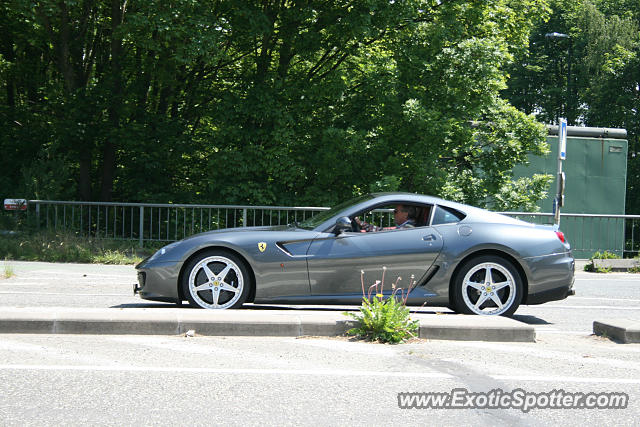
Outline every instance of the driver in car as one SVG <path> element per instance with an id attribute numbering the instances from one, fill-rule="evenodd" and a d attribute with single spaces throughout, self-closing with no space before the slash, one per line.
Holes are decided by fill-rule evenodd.
<path id="1" fill-rule="evenodd" d="M 380 227 L 361 221 L 357 216 L 353 219 L 360 227 L 362 232 L 372 232 L 391 229 L 402 229 L 415 227 L 418 210 L 415 206 L 406 206 L 399 203 L 394 210 L 394 221 L 396 225 L 395 227 Z"/>

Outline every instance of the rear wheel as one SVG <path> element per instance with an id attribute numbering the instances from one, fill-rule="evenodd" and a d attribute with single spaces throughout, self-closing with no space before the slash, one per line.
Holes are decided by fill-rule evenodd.
<path id="1" fill-rule="evenodd" d="M 511 316 L 517 309 L 522 299 L 523 287 L 521 278 L 513 264 L 500 256 L 480 256 L 467 261 L 462 267 L 456 276 L 453 288 L 453 302 L 457 312 L 467 314 Z"/>
<path id="2" fill-rule="evenodd" d="M 251 285 L 249 272 L 243 260 L 233 254 L 218 250 L 211 250 L 198 255 L 187 264 L 182 280 L 182 291 L 192 306 L 209 309 L 218 309 L 239 308 L 247 299 Z"/>

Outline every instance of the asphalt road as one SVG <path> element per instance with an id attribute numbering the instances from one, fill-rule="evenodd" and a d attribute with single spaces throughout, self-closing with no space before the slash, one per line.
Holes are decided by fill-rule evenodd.
<path id="1" fill-rule="evenodd" d="M 538 306 L 522 306 L 515 318 L 537 326 L 538 337 L 535 343 L 462 342 L 429 340 L 394 346 L 347 341 L 342 339 L 255 337 L 36 335 L 8 334 L 0 336 L 0 425 L 86 425 L 157 425 L 180 424 L 207 425 L 343 425 L 434 424 L 445 425 L 587 425 L 635 425 L 640 417 L 640 344 L 619 344 L 590 334 L 593 320 L 607 318 L 640 319 L 640 275 L 577 273 L 576 295 L 566 300 Z M 0 281 L 0 306 L 99 307 L 175 307 L 169 304 L 147 304 L 129 293 L 136 274 L 131 267 L 67 265 L 63 268 L 46 264 L 10 262 L 16 276 Z M 486 393 L 499 388 L 507 393 L 519 388 L 528 393 L 549 393 L 555 390 L 584 393 L 626 393 L 629 397 L 627 409 L 533 409 L 527 412 L 517 409 L 399 409 L 398 392 L 431 392 L 448 393 L 457 388 Z M 429 308 L 425 310 L 447 312 L 444 308 Z"/>
<path id="2" fill-rule="evenodd" d="M 132 285 L 138 279 L 132 266 L 116 266 L 73 264 L 58 265 L 45 263 L 9 262 L 15 276 L 9 279 L 0 280 L 0 306 L 21 307 L 157 307 L 158 309 L 176 306 L 171 304 L 148 302 L 132 295 Z M 611 273 L 604 274 L 576 272 L 576 295 L 564 300 L 536 306 L 521 306 L 516 313 L 515 319 L 534 325 L 539 332 L 552 333 L 591 334 L 593 320 L 616 318 L 640 319 L 640 274 Z M 421 311 L 451 313 L 446 307 L 426 307 Z M 318 310 L 343 310 L 350 307 L 325 307 L 317 306 Z M 277 306 L 284 309 L 291 306 Z M 271 307 L 263 306 L 256 309 Z M 313 308 L 299 306 L 305 309 Z"/>
<path id="3" fill-rule="evenodd" d="M 533 343 L 518 344 L 433 341 L 393 346 L 329 339 L 295 338 L 135 336 L 0 335 L 0 424 L 5 425 L 159 425 L 419 425 L 636 425 L 640 412 L 640 345 L 616 345 L 602 338 L 548 335 Z M 583 393 L 626 393 L 629 397 L 627 409 L 533 409 L 526 413 L 518 409 L 399 409 L 398 392 L 433 392 L 448 393 L 457 388 L 486 393 L 498 389 L 508 393 L 518 388 L 530 393 L 547 393 L 559 390 Z"/>

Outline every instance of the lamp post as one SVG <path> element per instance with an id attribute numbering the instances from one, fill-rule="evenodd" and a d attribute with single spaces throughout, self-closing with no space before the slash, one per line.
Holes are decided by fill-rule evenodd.
<path id="1" fill-rule="evenodd" d="M 571 73 L 572 51 L 572 41 L 570 36 L 566 34 L 555 32 L 545 34 L 545 38 L 561 38 L 569 40 L 567 64 L 567 88 L 565 106 L 565 118 L 559 119 L 558 136 L 558 154 L 557 177 L 557 194 L 554 200 L 553 210 L 554 212 L 554 224 L 559 227 L 560 219 L 560 210 L 564 203 L 565 175 L 563 171 L 563 162 L 566 158 L 567 123 L 574 124 L 573 110 L 571 107 Z"/>
<path id="2" fill-rule="evenodd" d="M 565 174 L 563 171 L 563 162 L 566 158 L 567 123 L 567 121 L 563 118 L 559 120 L 558 135 L 558 152 L 557 175 L 557 194 L 554 200 L 553 210 L 554 214 L 554 224 L 559 227 L 560 219 L 560 210 L 564 203 L 565 178 Z"/>

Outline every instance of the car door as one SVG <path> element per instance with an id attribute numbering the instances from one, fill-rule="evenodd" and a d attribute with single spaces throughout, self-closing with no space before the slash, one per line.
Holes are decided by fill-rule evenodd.
<path id="1" fill-rule="evenodd" d="M 365 233 L 343 233 L 337 236 L 330 233 L 324 233 L 314 240 L 309 247 L 307 259 L 312 296 L 352 294 L 362 296 L 361 271 L 365 272 L 365 290 L 376 280 L 381 280 L 383 266 L 387 267 L 385 275 L 385 285 L 389 291 L 392 283 L 400 276 L 399 287 L 408 288 L 412 274 L 417 282 L 435 261 L 443 246 L 442 236 L 432 227 L 412 228 Z"/>

